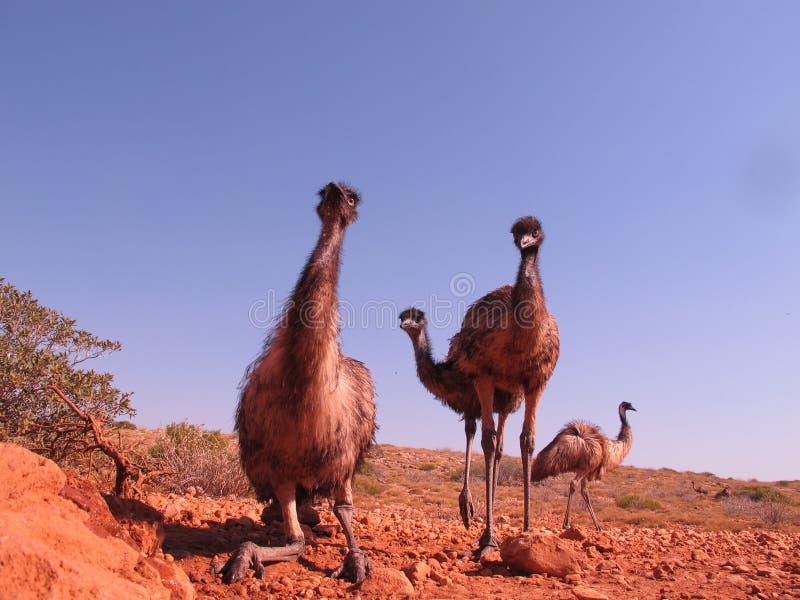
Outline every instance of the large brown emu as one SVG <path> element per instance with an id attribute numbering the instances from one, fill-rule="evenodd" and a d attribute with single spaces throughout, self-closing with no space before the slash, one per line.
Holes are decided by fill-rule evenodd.
<path id="1" fill-rule="evenodd" d="M 515 284 L 499 288 L 475 302 L 466 313 L 461 330 L 452 338 L 447 360 L 452 362 L 455 368 L 473 381 L 481 407 L 482 435 L 481 441 L 486 467 L 486 527 L 480 539 L 478 553 L 482 554 L 499 546 L 494 533 L 492 483 L 497 454 L 502 453 L 502 423 L 495 429 L 493 414 L 495 390 L 500 389 L 513 395 L 525 394 L 525 410 L 520 443 L 524 480 L 524 530 L 529 530 L 530 514 L 530 464 L 533 453 L 537 408 L 546 384 L 554 369 L 559 355 L 559 335 L 556 321 L 547 309 L 539 271 L 539 249 L 544 237 L 540 222 L 533 217 L 523 217 L 516 221 L 511 230 L 515 244 L 522 255 Z"/>
<path id="2" fill-rule="evenodd" d="M 264 351 L 248 370 L 242 390 L 236 416 L 242 466 L 261 500 L 274 496 L 282 508 L 287 545 L 280 547 L 261 547 L 251 542 L 245 542 L 220 570 L 226 583 L 238 580 L 251 566 L 259 577 L 264 574 L 262 563 L 297 559 L 304 549 L 304 537 L 297 518 L 296 495 L 298 488 L 310 494 L 331 495 L 335 501 L 333 510 L 343 529 L 349 549 L 343 563 L 331 575 L 360 583 L 372 566 L 355 542 L 351 521 L 353 512 L 352 481 L 356 469 L 372 442 L 375 430 L 375 408 L 373 383 L 368 369 L 360 362 L 342 354 L 339 339 L 339 316 L 337 293 L 341 250 L 346 228 L 357 220 L 360 197 L 354 189 L 342 184 L 330 183 L 319 192 L 321 199 L 317 211 L 322 223 L 319 239 L 284 310 L 281 321 L 265 344 Z"/>
<path id="3" fill-rule="evenodd" d="M 611 440 L 601 433 L 597 426 L 583 421 L 575 421 L 568 423 L 538 455 L 533 463 L 531 479 L 535 482 L 564 473 L 574 473 L 575 477 L 570 484 L 565 517 L 563 525 L 565 529 L 569 527 L 571 500 L 579 484 L 581 493 L 597 531 L 601 528 L 590 501 L 586 482 L 602 479 L 605 473 L 617 467 L 629 452 L 633 441 L 631 429 L 625 412 L 637 410 L 628 402 L 623 402 L 617 407 L 622 426 L 616 440 Z"/>
<path id="4" fill-rule="evenodd" d="M 463 417 L 465 423 L 466 445 L 466 452 L 463 487 L 459 497 L 460 514 L 465 527 L 469 528 L 475 511 L 469 486 L 472 445 L 476 430 L 476 421 L 480 419 L 481 407 L 474 386 L 469 379 L 455 369 L 451 361 L 434 362 L 427 332 L 427 321 L 423 311 L 412 307 L 400 313 L 401 328 L 410 336 L 414 349 L 418 376 L 423 385 L 446 406 Z M 498 413 L 499 428 L 501 432 L 509 414 L 517 410 L 524 399 L 521 394 L 515 396 L 501 390 L 497 389 L 494 396 L 493 412 Z M 492 497 L 496 490 L 498 470 L 496 467 L 502 452 L 497 452 L 496 457 L 494 475 L 492 483 Z"/>

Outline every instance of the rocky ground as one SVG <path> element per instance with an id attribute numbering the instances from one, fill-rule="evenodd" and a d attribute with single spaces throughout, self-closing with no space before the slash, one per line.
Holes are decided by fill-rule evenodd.
<path id="1" fill-rule="evenodd" d="M 423 598 L 502 598 L 533 597 L 593 599 L 614 598 L 800 598 L 800 535 L 768 531 L 712 532 L 689 526 L 672 526 L 660 528 L 611 527 L 600 533 L 582 526 L 562 532 L 555 517 L 533 529 L 533 557 L 558 576 L 530 574 L 506 565 L 503 559 L 521 561 L 520 567 L 529 570 L 525 557 L 495 554 L 482 562 L 474 562 L 468 554 L 481 530 L 477 525 L 468 533 L 460 522 L 433 517 L 420 510 L 394 504 L 357 513 L 356 533 L 377 571 L 360 588 L 325 576 L 339 564 L 347 546 L 330 512 L 322 511 L 323 526 L 316 528 L 322 535 L 306 530 L 309 545 L 300 562 L 270 565 L 263 580 L 250 577 L 227 587 L 208 570 L 212 562 L 225 559 L 243 540 L 253 540 L 260 544 L 280 543 L 281 524 L 260 525 L 260 507 L 253 501 L 217 501 L 188 497 L 153 497 L 154 504 L 168 515 L 164 548 L 188 574 L 200 598 L 379 598 L 393 595 Z M 520 525 L 502 514 L 499 518 L 499 539 L 506 540 L 521 536 Z M 559 540 L 557 549 L 540 539 Z"/>
<path id="2" fill-rule="evenodd" d="M 322 522 L 313 529 L 306 528 L 307 549 L 298 562 L 269 565 L 263 579 L 247 578 L 227 586 L 209 567 L 226 559 L 245 539 L 261 544 L 279 544 L 283 540 L 281 523 L 261 521 L 262 508 L 254 499 L 230 497 L 223 499 L 208 498 L 195 488 L 183 494 L 148 493 L 143 504 L 102 497 L 91 484 L 18 447 L 0 444 L 0 570 L 4 577 L 0 598 L 240 598 L 505 598 L 532 597 L 574 599 L 629 598 L 800 598 L 800 543 L 797 514 L 798 481 L 761 486 L 730 480 L 719 481 L 711 474 L 683 474 L 668 470 L 619 469 L 593 488 L 594 503 L 605 529 L 597 534 L 578 501 L 572 529 L 562 531 L 565 481 L 534 488 L 533 531 L 521 533 L 521 485 L 509 478 L 498 491 L 497 520 L 501 551 L 476 563 L 470 553 L 483 528 L 480 519 L 467 531 L 457 517 L 458 479 L 464 457 L 455 452 L 380 447 L 356 479 L 355 533 L 375 568 L 360 587 L 326 577 L 343 559 L 346 547 L 342 533 L 325 500 L 318 505 Z M 742 505 L 741 499 L 756 490 L 780 499 L 777 513 L 763 513 L 764 501 Z M 730 504 L 689 487 L 689 478 L 713 492 L 729 486 Z M 482 482 L 475 481 L 473 492 L 480 515 Z"/>

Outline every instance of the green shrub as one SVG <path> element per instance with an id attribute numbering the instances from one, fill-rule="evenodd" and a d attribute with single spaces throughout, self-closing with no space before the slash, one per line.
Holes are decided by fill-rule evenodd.
<path id="1" fill-rule="evenodd" d="M 380 495 L 383 491 L 383 487 L 375 480 L 370 478 L 358 475 L 354 478 L 353 487 L 354 492 L 374 496 Z"/>
<path id="2" fill-rule="evenodd" d="M 787 496 L 775 489 L 765 485 L 753 485 L 740 488 L 736 493 L 737 496 L 746 497 L 755 502 L 768 501 L 779 503 L 788 504 L 789 500 Z"/>
<path id="3" fill-rule="evenodd" d="M 662 509 L 662 505 L 657 501 L 651 498 L 643 498 L 636 494 L 628 494 L 626 495 L 615 498 L 615 504 L 619 507 L 625 509 L 645 509 L 654 511 Z"/>
<path id="4" fill-rule="evenodd" d="M 436 469 L 436 465 L 432 463 L 424 463 L 419 466 L 419 470 L 426 471 L 432 471 Z"/>
<path id="5" fill-rule="evenodd" d="M 161 439 L 148 452 L 153 471 L 163 471 L 156 481 L 158 486 L 169 492 L 183 494 L 190 487 L 200 488 L 204 494 L 214 497 L 233 495 L 242 496 L 248 493 L 250 486 L 242 470 L 236 449 L 228 443 L 219 431 L 208 431 L 196 425 L 184 422 L 168 424 Z"/>

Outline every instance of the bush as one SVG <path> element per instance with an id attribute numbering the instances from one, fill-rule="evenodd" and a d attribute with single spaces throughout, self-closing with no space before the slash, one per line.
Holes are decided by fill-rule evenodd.
<path id="1" fill-rule="evenodd" d="M 227 442 L 219 431 L 207 431 L 196 425 L 184 422 L 168 424 L 161 440 L 148 451 L 153 470 L 165 472 L 156 480 L 157 485 L 165 491 L 182 494 L 190 487 L 200 488 L 206 494 L 213 497 L 220 497 L 229 495 L 244 496 L 249 492 L 250 486 L 242 470 L 236 448 Z"/>
<path id="2" fill-rule="evenodd" d="M 628 494 L 626 495 L 615 498 L 615 504 L 619 507 L 625 509 L 645 509 L 654 511 L 662 509 L 662 505 L 657 501 L 651 498 L 643 498 L 636 494 Z"/>
<path id="3" fill-rule="evenodd" d="M 432 463 L 424 463 L 419 466 L 419 470 L 426 471 L 432 471 L 436 469 L 436 465 Z"/>
<path id="4" fill-rule="evenodd" d="M 76 413 L 52 390 L 55 385 L 82 412 L 93 417 L 100 426 L 113 422 L 122 415 L 133 416 L 135 412 L 131 405 L 131 393 L 114 388 L 113 375 L 84 368 L 91 361 L 120 350 L 122 345 L 117 341 L 103 339 L 77 327 L 76 321 L 63 315 L 57 310 L 41 305 L 30 291 L 22 292 L 0 277 L 0 439 L 11 441 L 50 458 L 63 466 L 78 467 L 85 474 L 84 468 L 91 458 L 87 455 L 98 448 L 88 431 L 87 420 Z"/>
<path id="5" fill-rule="evenodd" d="M 782 493 L 775 489 L 765 485 L 754 485 L 752 486 L 744 486 L 736 492 L 736 496 L 746 497 L 755 502 L 769 501 L 777 503 L 788 504 L 790 500 Z"/>
<path id="6" fill-rule="evenodd" d="M 788 520 L 788 503 L 784 496 L 784 501 L 777 501 L 770 499 L 755 500 L 746 494 L 737 493 L 733 496 L 723 499 L 723 508 L 726 514 L 730 516 L 743 516 L 748 517 L 757 516 L 766 524 L 773 527 L 787 520 Z"/>
<path id="7" fill-rule="evenodd" d="M 521 459 L 517 457 L 503 456 L 498 467 L 499 471 L 497 477 L 498 486 L 505 486 L 522 485 L 523 481 Z M 471 478 L 477 480 L 481 480 L 485 481 L 485 463 L 481 456 L 478 460 L 473 459 L 471 467 Z M 451 479 L 455 480 L 459 480 L 463 479 L 463 468 L 461 468 L 457 478 L 455 476 L 456 472 L 455 468 L 451 473 Z"/>
<path id="8" fill-rule="evenodd" d="M 354 478 L 353 487 L 354 492 L 367 495 L 374 496 L 382 494 L 384 488 L 376 480 L 359 475 Z"/>

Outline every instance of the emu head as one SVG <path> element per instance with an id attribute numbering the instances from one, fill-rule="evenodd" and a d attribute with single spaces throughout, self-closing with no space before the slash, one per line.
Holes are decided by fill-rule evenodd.
<path id="1" fill-rule="evenodd" d="M 341 183 L 331 182 L 319 191 L 320 201 L 317 207 L 317 212 L 321 220 L 325 223 L 338 221 L 343 227 L 349 226 L 357 220 L 358 216 L 357 208 L 361 201 L 359 193 L 353 188 Z"/>
<path id="2" fill-rule="evenodd" d="M 511 230 L 515 244 L 521 253 L 525 253 L 538 251 L 539 248 L 544 239 L 544 233 L 542 229 L 541 224 L 537 218 L 530 216 L 526 216 L 517 220 L 512 227 Z"/>
<path id="3" fill-rule="evenodd" d="M 416 308 L 412 307 L 407 309 L 400 313 L 399 317 L 400 321 L 400 327 L 410 336 L 415 337 L 419 335 L 427 323 L 424 312 Z"/>

